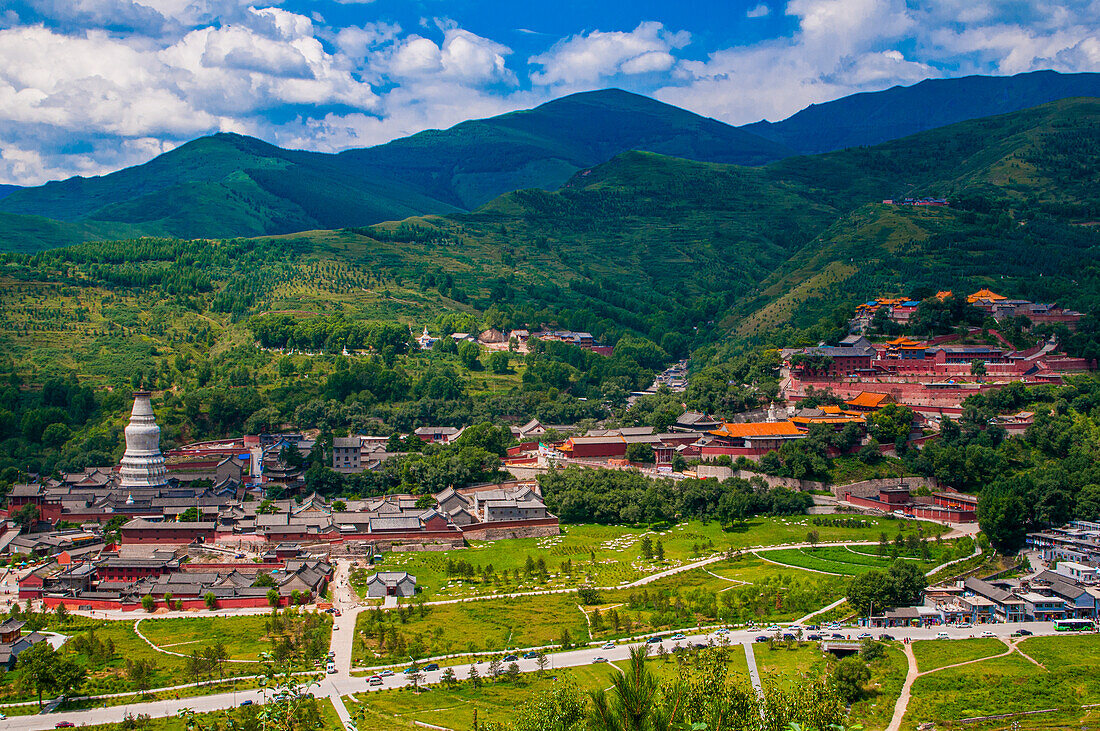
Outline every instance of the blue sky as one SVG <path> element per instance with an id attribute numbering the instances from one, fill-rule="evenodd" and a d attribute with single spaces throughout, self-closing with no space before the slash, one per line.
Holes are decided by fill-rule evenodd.
<path id="1" fill-rule="evenodd" d="M 978 73 L 1004 75 L 1049 68 L 1067 72 L 1100 71 L 1100 0 L 930 0 L 918 3 L 901 0 L 633 0 L 530 2 L 479 0 L 0 0 L 0 182 L 34 184 L 75 175 L 93 175 L 140 163 L 196 137 L 224 130 L 252 135 L 282 146 L 328 151 L 367 146 L 422 130 L 535 105 L 569 93 L 617 85 L 733 124 L 782 119 L 809 104 L 932 78 Z"/>

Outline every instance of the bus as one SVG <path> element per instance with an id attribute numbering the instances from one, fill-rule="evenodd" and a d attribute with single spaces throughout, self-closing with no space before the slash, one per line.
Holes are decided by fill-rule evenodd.
<path id="1" fill-rule="evenodd" d="M 1060 632 L 1065 631 L 1071 631 L 1075 632 L 1084 631 L 1093 631 L 1094 625 L 1091 620 L 1083 619 L 1060 619 L 1054 621 L 1054 626 L 1055 630 Z"/>

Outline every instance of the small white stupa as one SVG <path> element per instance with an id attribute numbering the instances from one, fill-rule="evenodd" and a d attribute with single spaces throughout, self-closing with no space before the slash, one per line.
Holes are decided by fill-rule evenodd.
<path id="1" fill-rule="evenodd" d="M 134 402 L 130 421 L 125 430 L 126 449 L 120 464 L 120 486 L 125 488 L 140 487 L 159 487 L 167 484 L 167 472 L 163 456 L 159 448 L 160 428 L 156 423 L 149 392 L 139 391 L 134 393 Z"/>

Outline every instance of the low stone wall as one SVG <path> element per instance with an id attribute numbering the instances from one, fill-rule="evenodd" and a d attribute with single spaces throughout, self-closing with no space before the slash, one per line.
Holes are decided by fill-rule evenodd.
<path id="1" fill-rule="evenodd" d="M 507 527 L 509 526 L 494 527 L 490 524 L 479 528 L 464 531 L 465 536 L 472 540 L 495 540 L 521 538 L 537 538 L 560 535 L 560 526 L 556 523 L 551 525 L 517 526 Z"/>
<path id="2" fill-rule="evenodd" d="M 829 487 L 835 497 L 842 500 L 846 492 L 855 497 L 877 497 L 880 489 L 884 488 L 904 486 L 912 490 L 922 487 L 927 487 L 932 490 L 938 490 L 938 482 L 933 478 L 911 476 L 873 479 L 842 485 L 833 485 Z"/>
<path id="3" fill-rule="evenodd" d="M 822 490 L 826 489 L 825 483 L 807 480 L 769 475 L 748 470 L 739 470 L 731 467 L 708 464 L 699 464 L 695 469 L 697 475 L 701 478 L 713 478 L 721 481 L 734 477 L 746 480 L 756 477 L 763 479 L 770 487 L 784 487 L 791 490 L 802 491 Z"/>

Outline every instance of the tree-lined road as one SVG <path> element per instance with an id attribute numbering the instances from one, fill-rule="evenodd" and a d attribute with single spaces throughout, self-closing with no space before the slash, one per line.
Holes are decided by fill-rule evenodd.
<path id="1" fill-rule="evenodd" d="M 98 709 L 9 718 L 4 727 L 13 731 L 40 731 L 53 728 L 58 721 L 67 720 L 79 725 L 88 725 L 120 722 L 127 715 L 147 714 L 153 717 L 172 716 L 183 708 L 206 712 L 232 708 L 247 699 L 259 704 L 265 699 L 262 691 L 253 690 Z M 1047 622 L 983 625 L 969 629 L 947 628 L 891 628 L 887 631 L 897 639 L 923 640 L 934 639 L 938 632 L 946 631 L 952 639 L 976 637 L 986 630 L 1006 640 L 1018 629 L 1026 629 L 1037 635 L 1050 635 L 1055 633 L 1053 625 Z M 368 678 L 352 676 L 342 669 L 309 690 L 319 696 L 344 696 L 355 693 L 398 688 L 409 685 L 408 679 L 400 673 L 384 678 L 381 686 L 370 686 Z M 549 670 L 593 664 L 598 656 L 614 662 L 628 659 L 630 649 L 640 642 L 619 644 L 613 649 L 604 649 L 597 645 L 547 655 Z M 723 637 L 732 646 L 752 641 L 764 632 L 760 629 L 732 630 L 727 636 L 710 633 L 690 635 L 681 644 L 701 642 L 720 643 Z M 516 662 L 522 672 L 534 672 L 538 669 L 535 659 L 521 659 Z M 423 673 L 425 683 L 439 683 L 442 670 Z M 456 677 L 463 680 L 468 674 L 468 665 L 454 667 Z M 339 618 L 341 642 L 345 634 L 343 628 L 352 618 L 346 615 Z M 854 639 L 863 629 L 847 629 L 842 632 Z M 479 675 L 487 675 L 487 660 L 478 664 Z M 668 650 L 675 644 L 665 638 L 664 645 Z"/>

